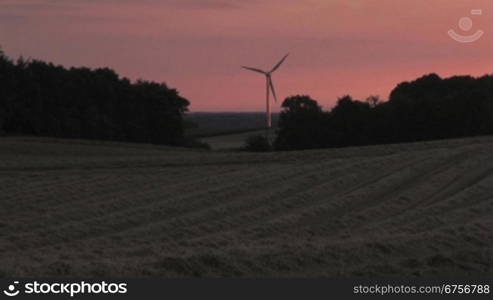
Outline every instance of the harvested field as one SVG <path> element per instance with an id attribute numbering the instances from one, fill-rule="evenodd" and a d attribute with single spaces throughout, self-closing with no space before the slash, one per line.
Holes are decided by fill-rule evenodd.
<path id="1" fill-rule="evenodd" d="M 324 150 L 270 153 L 211 152 L 133 144 L 21 137 L 0 139 L 0 276 L 238 276 L 257 277 L 271 276 L 306 277 L 317 276 L 434 275 L 493 275 L 493 138 L 487 137 L 419 143 Z"/>

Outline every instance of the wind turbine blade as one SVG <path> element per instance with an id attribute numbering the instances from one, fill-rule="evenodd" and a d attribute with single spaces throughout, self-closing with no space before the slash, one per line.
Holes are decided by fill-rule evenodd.
<path id="1" fill-rule="evenodd" d="M 274 87 L 273 82 L 271 77 L 269 77 L 269 81 L 268 79 L 269 83 L 270 89 L 274 98 L 275 102 L 277 102 L 277 98 Z"/>
<path id="2" fill-rule="evenodd" d="M 273 68 L 269 73 L 271 73 L 277 70 L 282 64 L 289 55 L 289 53 L 285 55 Z"/>
<path id="3" fill-rule="evenodd" d="M 242 68 L 252 71 L 264 74 L 266 74 L 266 72 L 262 70 L 255 68 L 248 67 L 244 66 L 242 66 Z"/>

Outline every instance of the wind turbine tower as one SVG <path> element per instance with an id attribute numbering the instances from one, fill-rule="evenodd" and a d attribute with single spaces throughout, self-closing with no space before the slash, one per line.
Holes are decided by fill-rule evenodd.
<path id="1" fill-rule="evenodd" d="M 270 103 L 270 99 L 269 99 L 271 92 L 273 96 L 275 101 L 277 102 L 277 98 L 272 78 L 272 73 L 276 71 L 283 63 L 288 56 L 290 54 L 286 54 L 270 71 L 266 71 L 256 68 L 242 66 L 242 68 L 259 73 L 264 74 L 266 78 L 266 126 L 269 130 L 272 126 L 272 121 Z"/>

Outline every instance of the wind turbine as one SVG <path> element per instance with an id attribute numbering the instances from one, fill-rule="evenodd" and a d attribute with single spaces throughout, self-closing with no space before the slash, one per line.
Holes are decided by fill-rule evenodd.
<path id="1" fill-rule="evenodd" d="M 275 92 L 274 85 L 272 79 L 272 73 L 276 71 L 282 64 L 288 56 L 290 54 L 286 54 L 270 71 L 265 71 L 255 68 L 250 67 L 242 66 L 242 68 L 259 73 L 264 74 L 266 77 L 266 125 L 267 129 L 271 128 L 272 126 L 271 112 L 270 108 L 270 104 L 269 97 L 271 92 L 273 96 L 275 101 L 277 102 L 277 97 Z"/>

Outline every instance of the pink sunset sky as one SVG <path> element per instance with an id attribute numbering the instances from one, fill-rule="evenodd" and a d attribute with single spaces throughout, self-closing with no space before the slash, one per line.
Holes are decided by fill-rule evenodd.
<path id="1" fill-rule="evenodd" d="M 286 52 L 291 54 L 273 78 L 280 99 L 295 94 L 309 94 L 325 108 L 330 108 L 341 95 L 350 94 L 359 99 L 363 99 L 370 95 L 379 95 L 385 99 L 396 84 L 432 72 L 445 76 L 464 74 L 479 76 L 493 71 L 493 0 L 227 0 L 0 0 L 0 45 L 8 56 L 15 58 L 20 56 L 36 58 L 68 66 L 111 67 L 124 77 L 165 82 L 191 101 L 191 111 L 260 111 L 264 110 L 265 82 L 261 75 L 242 70 L 240 64 L 269 70 Z M 466 36 L 482 29 L 484 36 L 474 43 L 467 44 L 455 42 L 446 33 L 451 29 Z M 470 17 L 473 21 L 472 29 L 464 31 L 458 27 L 460 17 Z M 483 15 L 471 15 L 471 9 L 482 9 Z M 279 110 L 280 103 L 274 103 L 274 110 Z"/>

